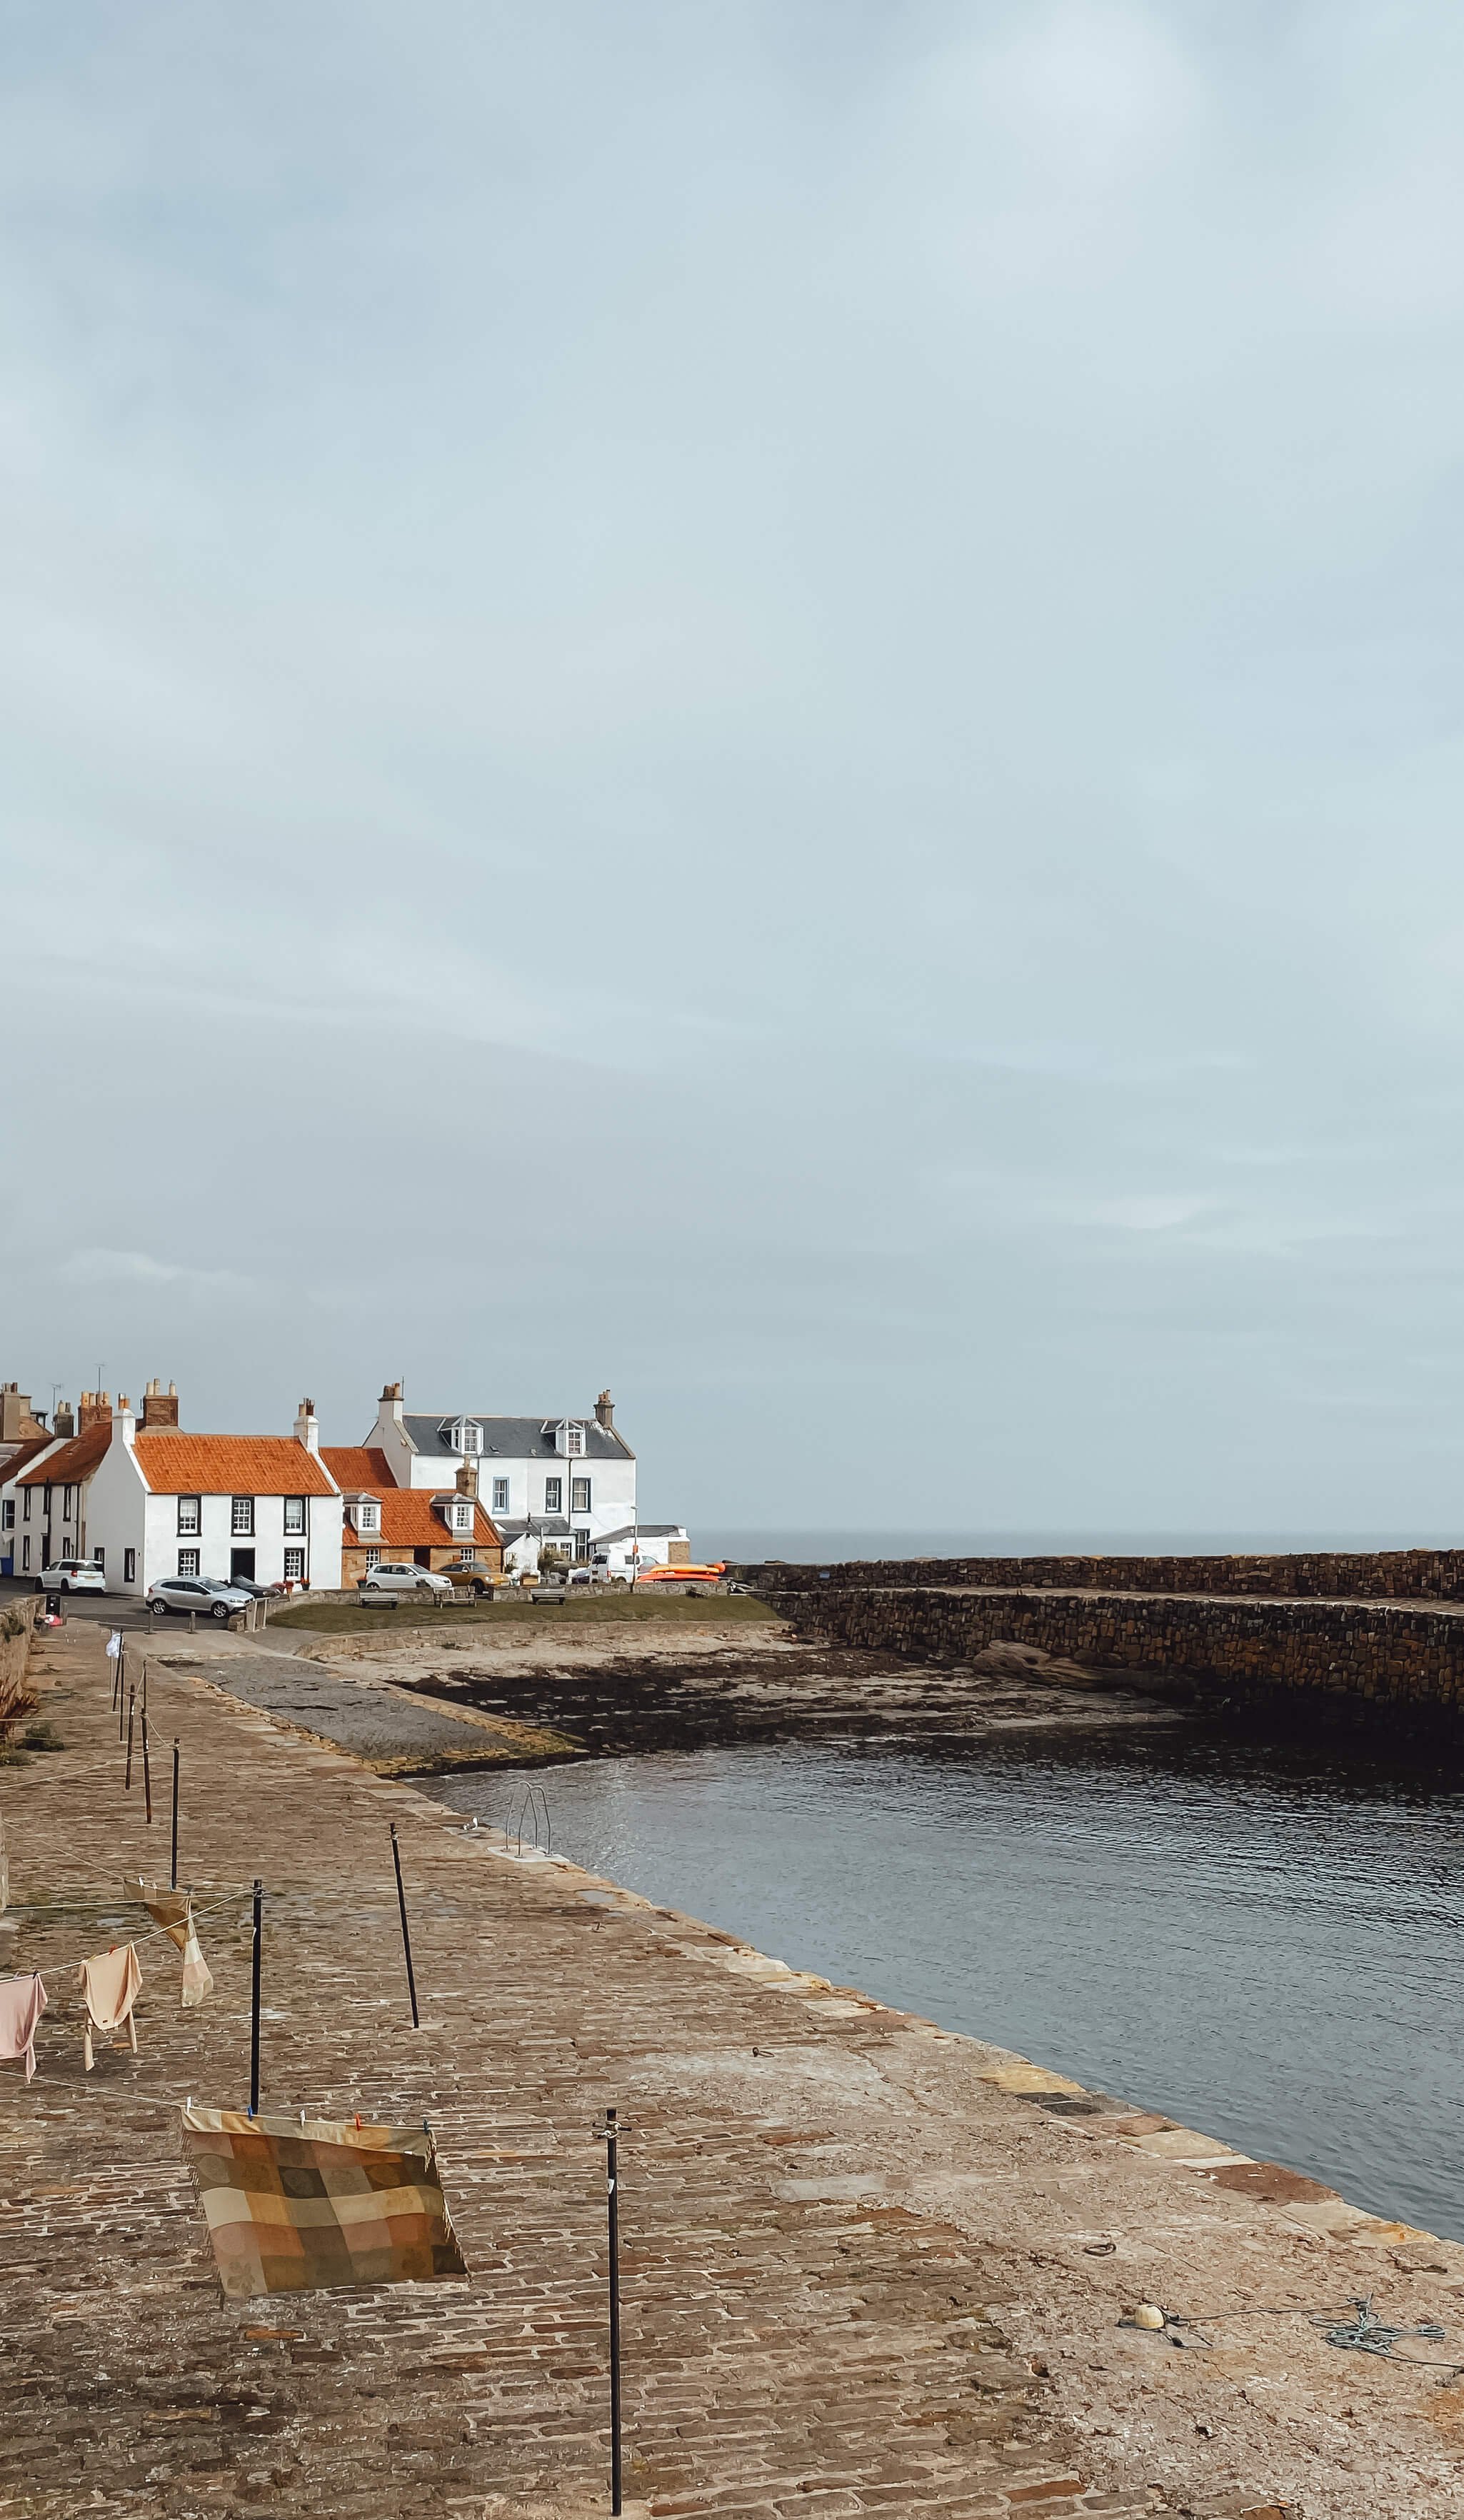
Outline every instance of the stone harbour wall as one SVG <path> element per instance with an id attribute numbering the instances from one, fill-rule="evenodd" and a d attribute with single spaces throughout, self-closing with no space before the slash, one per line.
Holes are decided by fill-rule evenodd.
<path id="1" fill-rule="evenodd" d="M 1464 1549 L 1365 1552 L 1133 1556 L 964 1557 L 789 1565 L 776 1562 L 736 1572 L 756 1576 L 783 1593 L 806 1592 L 827 1586 L 1023 1588 L 1311 1598 L 1464 1600 Z"/>
<path id="2" fill-rule="evenodd" d="M 1464 1732 L 1464 1614 L 1450 1609 L 1353 1601 L 1242 1600 L 1014 1589 L 831 1583 L 781 1588 L 781 1569 L 768 1568 L 758 1591 L 801 1633 L 816 1632 L 833 1642 L 941 1663 L 966 1662 L 986 1645 L 1010 1640 L 1100 1669 L 1163 1674 L 1191 1681 L 1199 1693 L 1271 1704 L 1291 1699 L 1387 1724 L 1392 1730 Z"/>

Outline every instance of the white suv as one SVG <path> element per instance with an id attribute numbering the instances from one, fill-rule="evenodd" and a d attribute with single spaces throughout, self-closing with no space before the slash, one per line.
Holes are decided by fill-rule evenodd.
<path id="1" fill-rule="evenodd" d="M 83 1591 L 106 1594 L 108 1587 L 104 1572 L 94 1561 L 64 1557 L 47 1568 L 35 1582 L 35 1591 L 55 1590 L 65 1593 Z"/>
<path id="2" fill-rule="evenodd" d="M 414 1593 L 432 1597 L 451 1597 L 454 1588 L 448 1575 L 416 1564 L 381 1562 L 366 1575 L 359 1588 L 363 1596 Z"/>

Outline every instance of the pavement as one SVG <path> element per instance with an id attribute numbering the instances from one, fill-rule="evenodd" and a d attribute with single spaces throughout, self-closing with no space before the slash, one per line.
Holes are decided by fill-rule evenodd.
<path id="1" fill-rule="evenodd" d="M 166 1868 L 162 1826 L 124 1786 L 101 1632 L 80 1619 L 43 1641 L 36 1678 L 65 1749 L 0 1772 L 17 1967 L 41 1969 L 51 1995 L 34 2084 L 0 2072 L 7 2410 L 0 2446 L 0 2520 L 70 2520 L 79 2513 L 296 2520 L 584 2519 L 609 2507 L 603 2107 L 620 2107 L 627 2511 L 647 2519 L 847 2520 L 882 2511 L 972 2520 L 1132 2520 L 1161 2513 L 1215 2520 L 1426 2520 L 1458 2510 L 1459 2415 L 1432 2376 L 1331 2352 L 1305 2327 L 1240 2333 L 1212 2359 L 1120 2324 L 1124 2299 L 1201 2286 L 1213 2304 L 1338 2299 L 1366 2277 L 1389 2318 L 1450 2309 L 1464 2253 L 1310 2198 L 1278 2208 L 1265 2183 L 1287 2176 L 784 1963 L 567 1864 L 530 1856 L 168 1663 L 150 1667 L 153 1723 L 181 1745 L 180 1872 L 195 1888 L 215 1995 L 184 2014 L 169 1947 L 144 1943 L 139 2054 L 106 2047 L 85 2075 L 71 1963 L 145 1922 L 122 1897 L 123 1870 Z M 266 1881 L 261 2091 L 265 2109 L 433 2125 L 467 2278 L 225 2302 L 179 2147 L 178 2102 L 241 2105 L 249 2092 L 249 1882 Z M 398 1827 L 423 2020 L 409 2020 L 388 1823 Z"/>

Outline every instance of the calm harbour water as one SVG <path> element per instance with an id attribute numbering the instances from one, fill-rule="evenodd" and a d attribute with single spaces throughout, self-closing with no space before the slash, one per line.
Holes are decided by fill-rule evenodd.
<path id="1" fill-rule="evenodd" d="M 1353 2202 L 1464 2240 L 1458 2139 L 1464 2065 L 1464 1794 L 1344 1762 L 1323 1765 L 1287 1750 L 1185 1739 L 1103 1747 L 961 1746 L 942 1758 L 882 1742 L 654 1754 L 545 1772 L 556 1850 L 659 1901 L 736 1932 L 759 1949 L 980 2037 L 1334 2184 Z M 474 1775 L 433 1784 L 454 1806 L 502 1823 L 523 1781 Z"/>

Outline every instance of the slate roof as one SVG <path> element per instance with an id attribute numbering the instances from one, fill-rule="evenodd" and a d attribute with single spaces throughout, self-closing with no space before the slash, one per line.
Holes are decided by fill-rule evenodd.
<path id="1" fill-rule="evenodd" d="M 111 1447 L 112 1421 L 110 1414 L 83 1433 L 63 1444 L 61 1448 L 21 1477 L 19 1484 L 29 1487 L 53 1481 L 76 1483 L 93 1473 Z"/>
<path id="2" fill-rule="evenodd" d="M 460 1457 L 451 1451 L 440 1431 L 461 1417 L 475 1421 L 482 1430 L 482 1461 L 492 1458 L 561 1460 L 546 1429 L 568 1417 L 584 1425 L 584 1454 L 571 1459 L 622 1461 L 635 1458 L 618 1431 L 603 1429 L 590 1412 L 578 1419 L 573 1412 L 560 1412 L 555 1418 L 500 1417 L 472 1412 L 431 1414 L 405 1413 L 403 1425 L 421 1457 L 457 1462 Z"/>
<path id="3" fill-rule="evenodd" d="M 609 1544 L 632 1540 L 638 1534 L 640 1538 L 679 1539 L 687 1537 L 685 1526 L 662 1524 L 642 1521 L 637 1524 L 628 1523 L 607 1533 L 595 1535 L 595 1547 L 603 1547 Z"/>
<path id="4" fill-rule="evenodd" d="M 52 1432 L 43 1432 L 37 1436 L 22 1440 L 0 1463 L 0 1486 L 22 1477 L 22 1473 L 58 1440 Z"/>
<path id="5" fill-rule="evenodd" d="M 139 1432 L 134 1439 L 135 1455 L 146 1485 L 153 1493 L 334 1496 L 338 1490 L 317 1457 L 296 1438 L 191 1434 L 172 1432 Z M 50 1463 L 46 1474 L 57 1475 Z"/>
<path id="6" fill-rule="evenodd" d="M 506 1545 L 522 1537 L 531 1529 L 536 1538 L 552 1541 L 574 1539 L 577 1535 L 574 1527 L 563 1516 L 536 1515 L 527 1519 L 500 1517 L 496 1528 Z"/>

